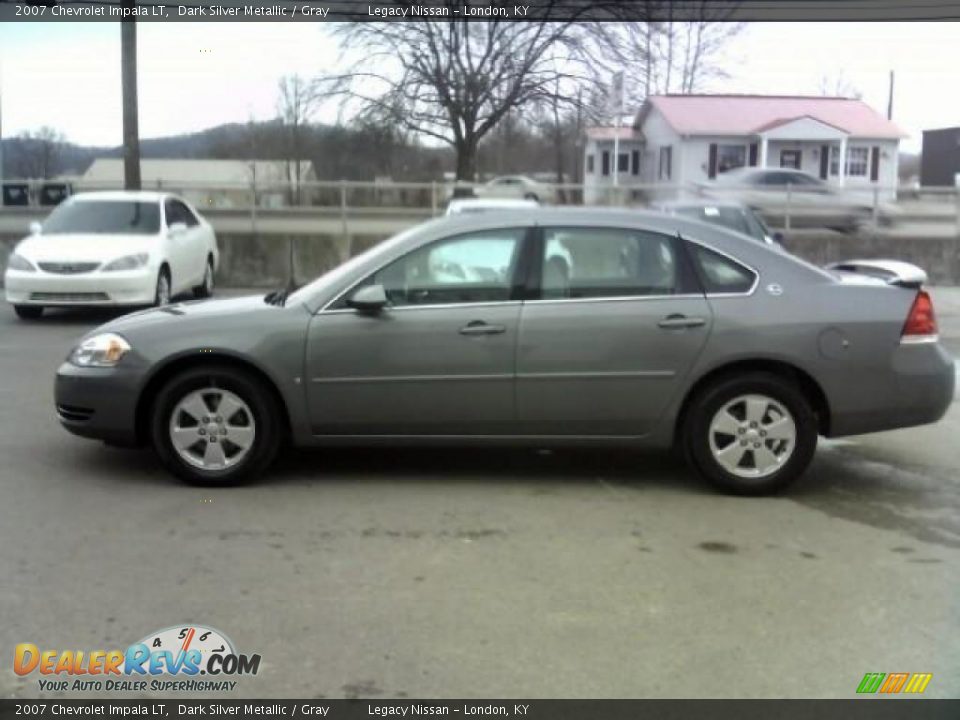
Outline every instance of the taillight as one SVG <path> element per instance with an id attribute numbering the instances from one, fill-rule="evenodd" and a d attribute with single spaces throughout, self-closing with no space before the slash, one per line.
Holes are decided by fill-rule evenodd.
<path id="1" fill-rule="evenodd" d="M 932 301 L 928 292 L 920 289 L 912 305 L 902 332 L 902 340 L 929 338 L 938 334 L 938 330 Z"/>

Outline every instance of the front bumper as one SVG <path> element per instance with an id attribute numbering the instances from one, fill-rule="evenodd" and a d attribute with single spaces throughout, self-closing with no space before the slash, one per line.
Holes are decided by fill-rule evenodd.
<path id="1" fill-rule="evenodd" d="M 156 289 L 156 271 L 148 267 L 133 270 L 113 272 L 96 271 L 79 275 L 71 275 L 41 272 L 25 272 L 8 269 L 4 277 L 5 293 L 8 302 L 18 305 L 59 306 L 88 306 L 147 305 L 154 301 Z"/>
<path id="2" fill-rule="evenodd" d="M 70 432 L 79 436 L 98 439 L 121 445 L 138 445 L 136 426 L 136 412 L 142 374 L 134 368 L 123 368 L 122 363 L 115 368 L 84 368 L 65 361 L 59 368 L 56 375 L 54 392 L 56 411 L 61 424 Z"/>

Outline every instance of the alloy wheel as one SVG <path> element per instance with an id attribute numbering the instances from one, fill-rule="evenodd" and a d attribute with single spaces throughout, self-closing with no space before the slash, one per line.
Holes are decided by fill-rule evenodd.
<path id="1" fill-rule="evenodd" d="M 797 444 L 797 428 L 793 417 L 783 404 L 767 396 L 759 394 L 740 395 L 728 402 L 716 412 L 709 425 L 709 445 L 713 458 L 726 472 L 741 478 L 763 478 L 774 474 L 788 462 Z"/>
<path id="2" fill-rule="evenodd" d="M 221 470 L 235 466 L 244 459 L 253 446 L 256 435 L 256 426 L 253 414 L 247 404 L 237 394 L 221 388 L 207 387 L 191 392 L 178 402 L 171 413 L 168 431 L 172 447 L 183 461 L 202 470 Z"/>

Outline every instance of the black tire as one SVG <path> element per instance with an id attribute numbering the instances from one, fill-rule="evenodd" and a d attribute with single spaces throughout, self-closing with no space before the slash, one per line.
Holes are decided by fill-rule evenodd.
<path id="1" fill-rule="evenodd" d="M 535 202 L 539 202 L 539 198 L 538 197 L 535 193 L 527 193 L 524 195 L 524 199 L 531 200 Z"/>
<path id="2" fill-rule="evenodd" d="M 699 474 L 721 491 L 738 495 L 764 495 L 777 492 L 793 482 L 809 466 L 816 447 L 818 431 L 817 418 L 810 404 L 798 387 L 787 379 L 773 373 L 753 372 L 738 376 L 732 375 L 722 377 L 699 392 L 692 400 L 685 417 L 682 433 L 685 455 Z M 759 394 L 781 405 L 792 417 L 795 429 L 795 440 L 792 452 L 780 468 L 762 477 L 743 477 L 729 471 L 715 458 L 711 448 L 710 425 L 716 415 L 724 406 L 742 396 Z M 762 443 L 775 441 L 756 438 Z M 745 441 L 734 440 L 738 445 Z M 718 443 L 717 448 L 726 449 Z"/>
<path id="3" fill-rule="evenodd" d="M 193 293 L 196 298 L 208 298 L 213 295 L 214 283 L 214 276 L 213 261 L 212 257 L 208 257 L 206 264 L 204 279 L 201 284 L 193 288 Z"/>
<path id="4" fill-rule="evenodd" d="M 153 306 L 158 307 L 168 304 L 172 301 L 172 283 L 170 271 L 165 264 L 160 270 L 157 277 L 157 281 L 155 287 L 155 294 Z M 162 296 L 162 288 L 161 283 L 165 281 L 167 285 L 167 296 L 165 302 Z"/>
<path id="5" fill-rule="evenodd" d="M 14 313 L 20 318 L 26 320 L 34 320 L 38 319 L 42 316 L 44 308 L 43 306 L 28 305 L 14 305 Z"/>
<path id="6" fill-rule="evenodd" d="M 168 470 L 187 483 L 206 486 L 219 485 L 231 485 L 253 480 L 269 466 L 275 457 L 283 436 L 281 411 L 274 395 L 256 377 L 245 371 L 227 366 L 208 366 L 187 370 L 168 381 L 157 394 L 152 407 L 150 429 L 152 444 L 162 463 Z M 174 449 L 170 434 L 171 418 L 178 403 L 192 392 L 206 388 L 222 389 L 234 394 L 247 405 L 251 412 L 254 431 L 254 438 L 249 450 L 234 464 L 222 469 L 204 469 L 189 463 Z"/>

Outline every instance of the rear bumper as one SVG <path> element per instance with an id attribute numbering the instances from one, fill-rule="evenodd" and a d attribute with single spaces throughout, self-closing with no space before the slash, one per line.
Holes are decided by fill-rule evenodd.
<path id="1" fill-rule="evenodd" d="M 852 413 L 833 413 L 831 417 L 830 437 L 874 432 L 909 427 L 937 422 L 946 414 L 955 398 L 956 370 L 952 358 L 938 341 L 915 344 L 901 344 L 893 353 L 891 381 L 877 399 L 878 404 L 867 411 Z"/>
<path id="2" fill-rule="evenodd" d="M 152 304 L 156 289 L 156 272 L 148 267 L 134 270 L 104 273 L 97 271 L 81 275 L 63 275 L 51 273 L 7 271 L 4 277 L 5 296 L 8 302 L 18 305 L 59 306 L 107 306 Z"/>
<path id="3" fill-rule="evenodd" d="M 117 368 L 83 368 L 64 362 L 57 371 L 54 391 L 56 411 L 61 424 L 70 432 L 79 436 L 98 439 L 121 445 L 134 445 L 138 443 L 136 428 L 136 406 L 139 393 L 139 373 Z"/>

